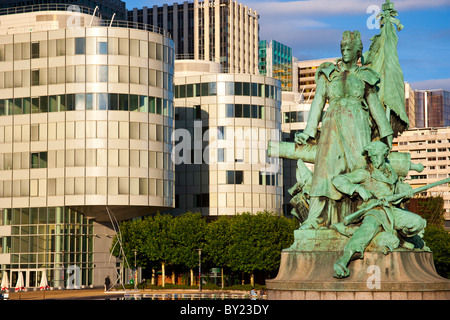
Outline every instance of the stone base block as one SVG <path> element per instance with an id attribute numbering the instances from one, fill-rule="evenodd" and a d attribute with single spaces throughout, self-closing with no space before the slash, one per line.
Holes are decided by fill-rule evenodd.
<path id="1" fill-rule="evenodd" d="M 324 291 L 276 290 L 270 289 L 268 292 L 268 300 L 450 300 L 450 291 L 418 292 L 398 292 L 394 291 L 390 292 L 374 291 L 359 292 L 349 291 Z"/>
<path id="2" fill-rule="evenodd" d="M 364 259 L 353 260 L 349 266 L 351 274 L 347 279 L 337 279 L 333 277 L 334 270 L 333 265 L 342 252 L 346 239 L 331 230 L 318 231 L 298 232 L 294 244 L 282 252 L 279 273 L 275 279 L 265 280 L 268 291 L 268 299 L 295 300 L 407 300 L 450 300 L 450 280 L 442 278 L 436 273 L 432 253 L 423 251 L 400 249 L 386 255 L 380 252 L 372 251 L 365 252 Z M 320 237 L 322 241 L 312 241 Z"/>

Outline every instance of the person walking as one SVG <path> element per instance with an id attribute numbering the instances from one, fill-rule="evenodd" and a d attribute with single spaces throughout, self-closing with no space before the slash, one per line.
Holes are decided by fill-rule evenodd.
<path id="1" fill-rule="evenodd" d="M 105 279 L 105 291 L 109 290 L 110 284 L 111 283 L 110 280 L 109 274 Z"/>

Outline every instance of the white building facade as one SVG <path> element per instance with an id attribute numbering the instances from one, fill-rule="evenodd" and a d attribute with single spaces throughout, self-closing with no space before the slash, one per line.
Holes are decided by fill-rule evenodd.
<path id="1" fill-rule="evenodd" d="M 40 11 L 0 16 L 0 53 L 0 246 L 0 271 L 8 272 L 12 286 L 20 271 L 24 273 L 27 287 L 38 287 L 42 272 L 46 271 L 51 287 L 65 287 L 68 270 L 76 269 L 80 286 L 102 286 L 107 274 L 115 280 L 116 262 L 109 252 L 114 232 L 111 227 L 107 207 L 118 221 L 174 207 L 174 172 L 171 160 L 172 145 L 170 139 L 173 128 L 173 88 L 174 44 L 166 32 L 143 24 L 130 29 L 126 22 L 112 26 L 95 17 L 91 11 L 82 12 L 70 11 Z"/>

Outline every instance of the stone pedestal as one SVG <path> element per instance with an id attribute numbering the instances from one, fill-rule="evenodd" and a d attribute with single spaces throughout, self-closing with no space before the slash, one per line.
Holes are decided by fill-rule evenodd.
<path id="1" fill-rule="evenodd" d="M 326 300 L 333 299 L 358 300 L 362 299 L 367 300 L 380 299 L 384 300 L 407 299 L 415 299 L 450 300 L 450 281 L 439 276 L 436 272 L 431 252 L 415 250 L 398 249 L 386 256 L 373 247 L 368 247 L 363 259 L 353 260 L 349 266 L 351 274 L 347 279 L 337 279 L 333 277 L 333 265 L 337 258 L 341 255 L 348 238 L 333 230 L 295 230 L 295 242 L 290 248 L 283 250 L 279 272 L 276 279 L 266 280 L 268 292 L 268 299 L 277 300 Z"/>

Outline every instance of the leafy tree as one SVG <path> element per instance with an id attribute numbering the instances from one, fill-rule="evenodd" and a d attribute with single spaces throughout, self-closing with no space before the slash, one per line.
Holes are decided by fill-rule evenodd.
<path id="1" fill-rule="evenodd" d="M 265 211 L 254 215 L 247 213 L 236 215 L 232 222 L 231 229 L 230 262 L 230 266 L 233 270 L 245 272 L 251 274 L 251 284 L 254 285 L 254 271 L 258 270 L 265 271 L 270 271 L 274 270 L 279 266 L 281 250 L 289 246 L 293 240 L 293 235 L 296 225 L 294 221 Z"/>
<path id="2" fill-rule="evenodd" d="M 205 250 L 206 255 L 208 260 L 210 260 L 216 267 L 221 267 L 222 282 L 222 289 L 224 286 L 224 267 L 229 266 L 230 262 L 231 229 L 232 217 L 226 216 L 219 216 L 218 219 L 208 224 L 206 229 Z"/>
<path id="3" fill-rule="evenodd" d="M 134 268 L 134 264 L 135 258 L 134 250 L 137 250 L 136 261 L 137 266 L 145 267 L 148 262 L 145 255 L 143 253 L 142 248 L 145 241 L 143 233 L 143 223 L 141 219 L 136 219 L 128 221 L 120 223 L 120 231 L 119 235 L 116 234 L 113 239 L 111 251 L 114 256 L 123 258 L 126 265 L 131 268 Z M 119 239 L 120 235 L 122 237 Z"/>
<path id="4" fill-rule="evenodd" d="M 165 271 L 166 263 L 170 263 L 172 259 L 174 243 L 172 236 L 171 230 L 173 222 L 173 217 L 167 214 L 163 215 L 159 214 L 159 213 L 152 217 L 147 217 L 145 220 L 145 224 L 143 228 L 143 238 L 146 238 L 142 248 L 145 255 L 150 263 L 153 267 L 157 264 L 161 264 L 162 272 L 162 286 L 165 287 Z"/>
<path id="5" fill-rule="evenodd" d="M 415 197 L 410 200 L 408 207 L 409 210 L 420 215 L 427 220 L 427 226 L 425 229 L 424 237 L 423 239 L 428 247 L 433 251 L 433 258 L 437 273 L 443 277 L 450 278 L 450 234 L 444 228 L 444 216 L 445 212 L 444 207 L 444 200 L 442 196 L 429 196 L 427 197 Z"/>
<path id="6" fill-rule="evenodd" d="M 174 264 L 183 265 L 190 269 L 191 273 L 191 285 L 193 285 L 193 270 L 198 264 L 198 253 L 197 249 L 202 249 L 205 242 L 206 222 L 200 213 L 195 213 L 189 212 L 177 217 L 173 221 L 172 227 L 170 231 L 173 242 L 173 246 L 171 260 Z"/>
<path id="7" fill-rule="evenodd" d="M 431 224 L 425 228 L 424 240 L 427 246 L 431 249 L 433 253 L 433 257 L 437 273 L 443 277 L 450 278 L 450 234 L 445 230 L 443 226 L 439 226 Z"/>

